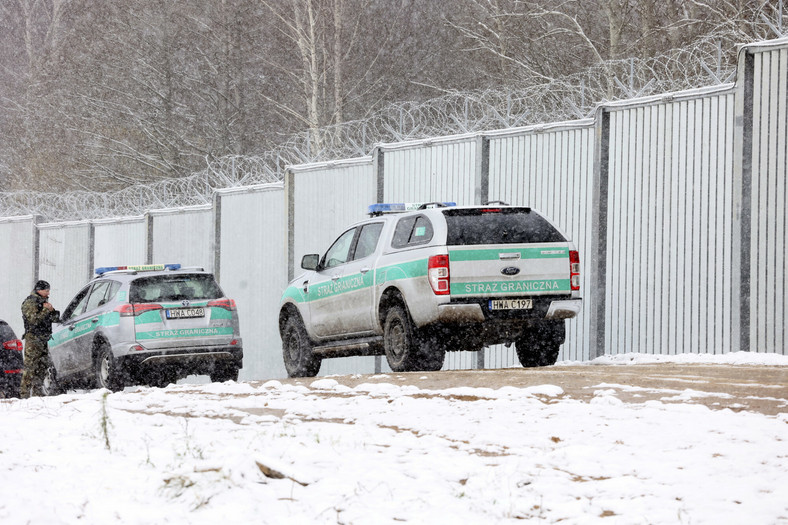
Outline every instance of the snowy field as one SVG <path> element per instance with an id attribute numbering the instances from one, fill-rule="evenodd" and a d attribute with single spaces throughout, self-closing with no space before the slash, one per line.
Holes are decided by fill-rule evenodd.
<path id="1" fill-rule="evenodd" d="M 167 389 L 136 388 L 117 393 L 94 391 L 28 400 L 0 400 L 0 524 L 321 523 L 387 524 L 392 523 L 483 523 L 728 524 L 788 524 L 788 409 L 774 417 L 745 411 L 711 410 L 699 404 L 650 401 L 630 405 L 617 397 L 618 389 L 601 384 L 588 403 L 564 395 L 560 387 L 548 384 L 526 388 L 431 390 L 427 378 L 422 387 L 398 385 L 394 375 L 349 389 L 330 377 L 304 381 L 304 386 L 279 382 L 170 385 Z M 596 359 L 591 365 L 655 362 L 758 365 L 788 367 L 788 357 L 771 354 L 645 356 L 629 355 Z M 774 391 L 785 392 L 785 382 Z"/>

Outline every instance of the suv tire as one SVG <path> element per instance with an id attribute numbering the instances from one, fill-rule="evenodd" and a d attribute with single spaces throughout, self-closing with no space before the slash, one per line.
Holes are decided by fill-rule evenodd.
<path id="1" fill-rule="evenodd" d="M 565 326 L 564 321 L 555 321 L 553 322 L 544 322 L 534 326 L 524 332 L 515 342 L 517 356 L 523 367 L 537 367 L 550 366 L 556 363 L 560 349 L 560 345 L 565 341 Z"/>
<path id="2" fill-rule="evenodd" d="M 106 343 L 101 343 L 99 347 L 94 366 L 96 385 L 99 388 L 105 388 L 115 392 L 122 390 L 124 386 L 117 364 L 111 349 Z"/>
<path id="3" fill-rule="evenodd" d="M 321 364 L 321 359 L 317 357 L 313 354 L 312 344 L 301 320 L 297 315 L 291 315 L 286 319 L 282 333 L 283 349 L 283 360 L 289 377 L 315 377 L 319 371 Z"/>

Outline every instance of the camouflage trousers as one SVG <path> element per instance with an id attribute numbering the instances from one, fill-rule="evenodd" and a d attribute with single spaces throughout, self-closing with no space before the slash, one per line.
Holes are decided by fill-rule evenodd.
<path id="1" fill-rule="evenodd" d="M 32 335 L 28 334 L 25 336 L 24 359 L 24 367 L 20 390 L 20 398 L 25 398 L 45 395 L 43 386 L 50 360 L 46 341 Z"/>

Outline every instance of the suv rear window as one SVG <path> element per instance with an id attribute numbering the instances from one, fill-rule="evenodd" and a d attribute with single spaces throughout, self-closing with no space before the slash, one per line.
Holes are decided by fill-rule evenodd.
<path id="1" fill-rule="evenodd" d="M 429 219 L 422 215 L 416 215 L 402 218 L 397 222 L 391 244 L 393 248 L 403 248 L 409 246 L 416 246 L 429 243 L 432 239 L 433 235 L 433 227 Z"/>
<path id="2" fill-rule="evenodd" d="M 443 212 L 447 222 L 447 245 L 466 245 L 567 242 L 562 234 L 545 219 L 535 212 L 527 208 L 482 208 L 478 209 L 463 209 L 447 210 Z"/>
<path id="3" fill-rule="evenodd" d="M 163 302 L 170 301 L 216 299 L 224 296 L 212 275 L 197 274 L 195 275 L 168 275 L 139 278 L 133 281 L 130 286 L 130 301 L 143 303 L 148 302 Z"/>

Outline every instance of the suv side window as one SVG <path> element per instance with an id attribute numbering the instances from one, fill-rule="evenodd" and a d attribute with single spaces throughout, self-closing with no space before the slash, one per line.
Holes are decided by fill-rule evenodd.
<path id="1" fill-rule="evenodd" d="M 342 234 L 332 245 L 324 255 L 321 266 L 324 268 L 331 268 L 347 262 L 349 257 L 351 245 L 356 233 L 356 228 L 353 228 Z"/>
<path id="2" fill-rule="evenodd" d="M 80 315 L 84 312 L 88 297 L 89 285 L 82 290 L 77 295 L 67 307 L 62 315 L 62 319 L 65 321 Z"/>
<path id="3" fill-rule="evenodd" d="M 375 251 L 383 227 L 383 223 L 373 223 L 362 226 L 354 253 L 353 259 L 356 260 L 367 257 Z"/>
<path id="4" fill-rule="evenodd" d="M 102 305 L 106 302 L 106 296 L 110 286 L 110 281 L 102 281 L 104 282 L 99 282 L 94 285 L 89 297 L 85 311 L 90 311 Z"/>
<path id="5" fill-rule="evenodd" d="M 392 248 L 402 248 L 410 246 L 415 246 L 429 243 L 432 240 L 434 231 L 431 222 L 424 215 L 417 215 L 400 219 L 396 226 L 392 241 Z"/>

